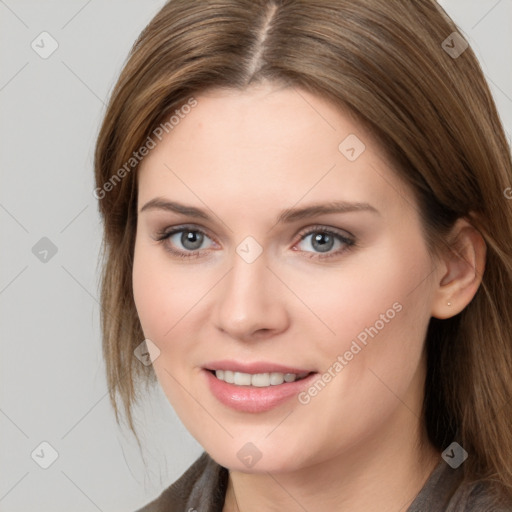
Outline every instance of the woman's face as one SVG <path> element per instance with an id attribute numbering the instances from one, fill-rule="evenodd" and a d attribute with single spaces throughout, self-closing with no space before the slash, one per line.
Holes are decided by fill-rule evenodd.
<path id="1" fill-rule="evenodd" d="M 160 351 L 153 363 L 160 385 L 186 427 L 212 457 L 225 467 L 246 471 L 285 471 L 307 467 L 337 456 L 349 456 L 378 446 L 419 426 L 425 374 L 423 348 L 438 273 L 425 245 L 415 201 L 410 190 L 399 180 L 373 140 L 355 121 L 318 96 L 299 90 L 262 85 L 245 91 L 215 90 L 196 97 L 197 105 L 187 111 L 142 162 L 139 172 L 138 219 L 133 276 L 134 297 L 144 334 Z"/>

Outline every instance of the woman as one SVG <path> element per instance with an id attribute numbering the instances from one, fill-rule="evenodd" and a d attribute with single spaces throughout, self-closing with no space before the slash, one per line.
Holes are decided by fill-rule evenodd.
<path id="1" fill-rule="evenodd" d="M 135 384 L 158 381 L 181 420 L 206 451 L 190 469 L 142 511 L 365 510 L 452 511 L 512 510 L 512 318 L 509 311 L 512 280 L 512 162 L 502 126 L 476 58 L 452 22 L 434 1 L 364 0 L 174 0 L 165 5 L 141 34 L 112 94 L 96 148 L 96 193 L 104 222 L 105 261 L 102 288 L 104 350 L 112 403 L 117 416 L 120 396 L 132 431 L 131 407 L 140 397 Z"/>

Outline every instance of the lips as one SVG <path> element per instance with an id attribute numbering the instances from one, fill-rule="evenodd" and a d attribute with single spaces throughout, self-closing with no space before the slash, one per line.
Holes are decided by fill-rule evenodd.
<path id="1" fill-rule="evenodd" d="M 278 364 L 263 362 L 243 363 L 225 360 L 208 363 L 203 370 L 209 390 L 217 400 L 227 407 L 242 412 L 259 413 L 271 410 L 296 396 L 312 382 L 317 372 L 297 367 L 290 367 Z"/>
<path id="2" fill-rule="evenodd" d="M 268 362 L 241 362 L 225 360 L 221 360 L 208 363 L 204 367 L 205 369 L 213 371 L 220 370 L 225 370 L 243 373 L 255 374 L 262 373 L 270 373 L 274 372 L 276 373 L 303 374 L 303 373 L 307 374 L 316 371 L 308 368 L 290 367 L 276 363 Z"/>

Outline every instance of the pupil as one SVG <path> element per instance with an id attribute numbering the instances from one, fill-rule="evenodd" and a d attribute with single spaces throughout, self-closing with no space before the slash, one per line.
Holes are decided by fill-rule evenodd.
<path id="1" fill-rule="evenodd" d="M 334 241 L 333 237 L 328 234 L 324 233 L 318 233 L 313 239 L 313 247 L 320 252 L 326 252 L 332 249 Z"/>
<path id="2" fill-rule="evenodd" d="M 202 244 L 203 240 L 203 235 L 198 232 L 190 231 L 184 231 L 181 237 L 181 242 L 184 247 L 190 250 L 195 250 L 199 248 Z"/>

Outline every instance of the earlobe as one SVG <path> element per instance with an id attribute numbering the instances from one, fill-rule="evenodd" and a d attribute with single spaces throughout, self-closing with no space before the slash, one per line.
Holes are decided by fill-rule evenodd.
<path id="1" fill-rule="evenodd" d="M 459 219 L 455 224 L 445 248 L 442 252 L 443 273 L 440 277 L 432 306 L 431 316 L 440 319 L 444 319 L 452 317 L 461 312 L 471 301 L 475 295 L 481 283 L 485 267 L 486 253 L 486 244 L 480 232 L 465 219 Z"/>

